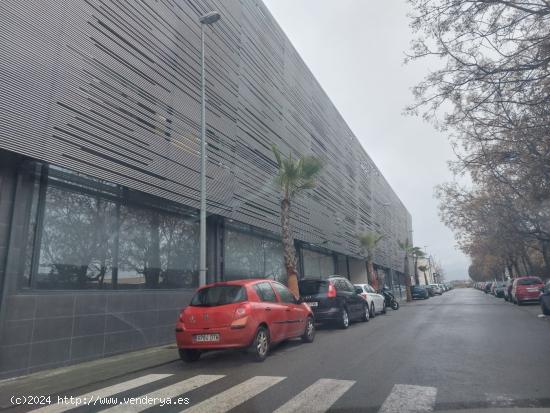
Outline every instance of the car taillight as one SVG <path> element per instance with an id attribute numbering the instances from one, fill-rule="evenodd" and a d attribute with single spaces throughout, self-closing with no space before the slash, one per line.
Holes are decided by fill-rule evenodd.
<path id="1" fill-rule="evenodd" d="M 327 295 L 328 298 L 333 298 L 337 296 L 337 294 L 336 290 L 334 286 L 330 281 L 329 283 Z"/>
<path id="2" fill-rule="evenodd" d="M 250 307 L 248 304 L 244 304 L 236 308 L 234 315 L 234 320 L 237 320 L 244 317 L 248 316 L 250 312 Z"/>
<path id="3" fill-rule="evenodd" d="M 248 320 L 248 316 L 250 315 L 250 305 L 248 304 L 243 304 L 236 308 L 231 325 L 231 328 L 236 329 L 243 328 L 245 327 Z"/>

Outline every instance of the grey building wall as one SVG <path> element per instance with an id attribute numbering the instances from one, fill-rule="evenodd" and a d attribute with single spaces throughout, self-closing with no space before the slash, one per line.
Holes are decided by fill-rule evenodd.
<path id="1" fill-rule="evenodd" d="M 298 240 L 322 244 L 335 252 L 360 255 L 356 234 L 371 229 L 391 234 L 376 259 L 382 266 L 398 265 L 395 240 L 408 238 L 407 212 L 264 5 L 254 0 L 151 2 L 56 1 L 47 0 L 38 2 L 6 1 L 0 5 L 2 88 L 0 92 L 0 147 L 198 208 L 199 64 L 199 14 L 218 8 L 223 18 L 206 31 L 208 95 L 208 212 L 279 232 L 279 195 L 272 182 L 276 169 L 270 145 L 276 144 L 284 153 L 319 155 L 326 163 L 318 188 L 296 201 L 293 222 Z"/>
<path id="2" fill-rule="evenodd" d="M 318 187 L 295 201 L 293 221 L 297 240 L 357 259 L 361 254 L 356 234 L 373 229 L 385 235 L 374 262 L 401 272 L 404 260 L 396 242 L 410 238 L 411 217 L 263 4 L 254 0 L 109 2 L 96 0 L 37 1 L 25 2 L 9 0 L 0 4 L 0 148 L 13 153 L 0 164 L 0 275 L 3 287 L 0 311 L 0 377 L 21 374 L 48 367 L 67 364 L 172 341 L 174 320 L 179 309 L 188 302 L 192 291 L 18 291 L 17 282 L 28 234 L 31 182 L 16 174 L 17 154 L 53 164 L 190 206 L 198 208 L 199 134 L 199 15 L 215 8 L 221 12 L 222 21 L 206 29 L 208 97 L 208 212 L 279 234 L 279 195 L 273 184 L 276 167 L 270 147 L 275 143 L 285 154 L 314 154 L 326 163 Z M 213 280 L 220 266 L 216 218 L 209 222 L 209 275 Z M 357 261 L 355 270 L 361 272 L 361 261 Z"/>

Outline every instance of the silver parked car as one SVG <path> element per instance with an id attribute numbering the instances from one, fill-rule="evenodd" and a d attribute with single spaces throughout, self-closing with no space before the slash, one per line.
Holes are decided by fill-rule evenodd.
<path id="1" fill-rule="evenodd" d="M 431 286 L 435 295 L 441 295 L 443 294 L 443 290 L 441 286 L 438 284 L 429 284 L 430 288 Z"/>

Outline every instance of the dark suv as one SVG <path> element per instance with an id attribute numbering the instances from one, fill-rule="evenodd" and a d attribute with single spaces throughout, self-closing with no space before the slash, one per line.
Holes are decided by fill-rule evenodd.
<path id="1" fill-rule="evenodd" d="M 304 279 L 299 281 L 300 298 L 311 307 L 317 322 L 336 322 L 342 328 L 347 328 L 352 320 L 368 321 L 369 317 L 368 314 L 369 310 L 366 301 L 358 294 L 354 285 L 346 278 L 339 276 L 329 276 L 328 278 L 322 279 Z"/>
<path id="2" fill-rule="evenodd" d="M 429 293 L 427 289 L 423 286 L 420 286 L 415 285 L 411 286 L 411 293 L 412 299 L 428 299 L 429 297 Z"/>

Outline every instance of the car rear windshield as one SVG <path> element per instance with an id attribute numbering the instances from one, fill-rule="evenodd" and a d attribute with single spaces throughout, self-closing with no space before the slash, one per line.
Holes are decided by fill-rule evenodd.
<path id="1" fill-rule="evenodd" d="M 518 280 L 518 285 L 529 285 L 542 284 L 542 281 L 538 278 L 535 277 L 531 278 L 527 278 Z"/>
<path id="2" fill-rule="evenodd" d="M 299 291 L 301 296 L 317 295 L 320 294 L 327 293 L 328 289 L 328 281 L 316 280 L 303 280 L 299 282 Z"/>
<path id="3" fill-rule="evenodd" d="M 236 285 L 220 285 L 200 289 L 195 295 L 191 301 L 190 306 L 208 307 L 218 306 L 247 301 L 247 296 L 246 291 L 244 287 Z"/>

